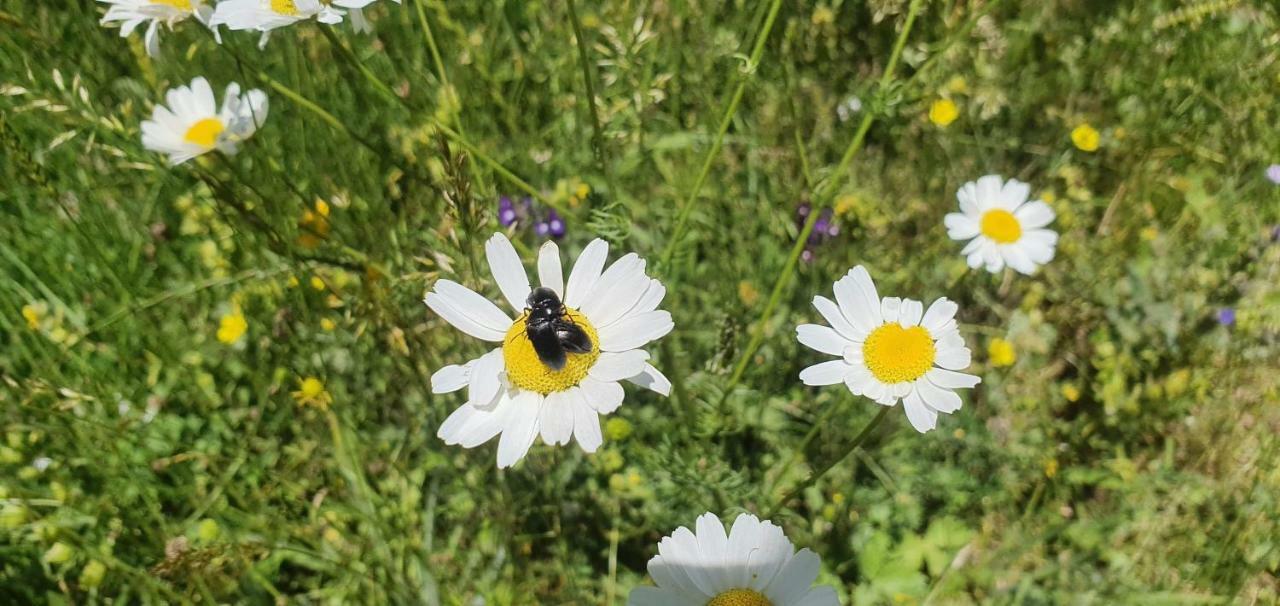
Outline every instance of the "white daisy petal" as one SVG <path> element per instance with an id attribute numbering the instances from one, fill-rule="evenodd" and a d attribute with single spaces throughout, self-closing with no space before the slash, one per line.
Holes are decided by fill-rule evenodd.
<path id="1" fill-rule="evenodd" d="M 926 433 L 936 427 L 937 416 L 937 412 L 925 405 L 918 392 L 913 390 L 903 401 L 904 409 L 911 425 L 920 433 Z"/>
<path id="2" fill-rule="evenodd" d="M 944 297 L 935 300 L 924 314 L 920 324 L 935 337 L 949 328 L 954 327 L 954 318 L 958 309 L 958 305 Z"/>
<path id="3" fill-rule="evenodd" d="M 539 415 L 539 430 L 543 442 L 548 445 L 563 445 L 568 444 L 572 437 L 574 424 L 573 406 L 566 392 L 554 392 L 547 395 Z"/>
<path id="4" fill-rule="evenodd" d="M 602 352 L 596 362 L 589 370 L 589 376 L 600 381 L 618 381 L 628 379 L 642 373 L 649 357 L 647 352 L 637 349 L 623 352 Z"/>
<path id="5" fill-rule="evenodd" d="M 579 309 L 598 326 L 606 326 L 621 318 L 634 306 L 649 287 L 649 280 L 644 273 L 646 262 L 633 253 L 629 253 L 605 270 Z"/>
<path id="6" fill-rule="evenodd" d="M 874 382 L 873 375 L 864 367 L 852 366 L 843 379 L 846 386 L 853 395 L 860 396 L 864 395 Z"/>
<path id="7" fill-rule="evenodd" d="M 484 410 L 465 404 L 454 411 L 438 429 L 437 436 L 447 444 L 473 448 L 490 440 L 501 432 L 506 425 L 509 414 L 513 411 L 511 402 L 504 395 L 492 409 Z"/>
<path id="8" fill-rule="evenodd" d="M 615 411 L 623 402 L 625 394 L 622 385 L 615 381 L 601 381 L 588 376 L 579 385 L 588 404 L 600 414 L 609 414 Z"/>
<path id="9" fill-rule="evenodd" d="M 437 394 L 450 393 L 461 389 L 469 384 L 470 362 L 466 365 L 447 365 L 437 370 L 430 378 L 432 393 Z"/>
<path id="10" fill-rule="evenodd" d="M 953 391 L 938 387 L 926 379 L 915 381 L 914 389 L 925 405 L 938 412 L 949 414 L 956 412 L 962 407 L 961 397 Z"/>
<path id="11" fill-rule="evenodd" d="M 994 208 L 999 208 L 1003 207 L 1003 200 L 1001 193 L 1003 190 L 1003 183 L 1002 178 L 998 175 L 987 175 L 977 179 L 976 199 L 981 210 L 984 211 Z M 1011 206 L 1005 210 L 1012 210 Z"/>
<path id="12" fill-rule="evenodd" d="M 599 278 L 607 258 L 608 243 L 601 239 L 596 239 L 587 245 L 579 256 L 572 269 L 565 287 L 564 303 L 571 308 L 579 308 L 589 291 Z"/>
<path id="13" fill-rule="evenodd" d="M 939 347 L 935 359 L 935 364 L 945 369 L 952 370 L 964 370 L 971 364 L 971 353 L 969 349 L 964 347 L 946 348 L 946 349 Z"/>
<path id="14" fill-rule="evenodd" d="M 768 588 L 766 595 L 775 604 L 792 604 L 805 594 L 817 578 L 820 571 L 820 558 L 814 553 L 808 549 L 803 549 L 798 552 L 780 569 L 775 578 Z"/>
<path id="15" fill-rule="evenodd" d="M 669 396 L 672 386 L 669 380 L 656 368 L 646 363 L 645 369 L 641 374 L 627 379 L 632 383 L 658 393 L 664 396 Z"/>
<path id="16" fill-rule="evenodd" d="M 850 341 L 841 335 L 835 330 L 826 326 L 811 324 L 803 324 L 796 327 L 797 337 L 800 343 L 819 352 L 842 357 L 846 348 L 852 345 Z"/>
<path id="17" fill-rule="evenodd" d="M 833 385 L 842 382 L 849 373 L 853 367 L 849 365 L 842 359 L 838 359 L 820 363 L 807 367 L 800 372 L 799 377 L 805 385 L 814 386 Z"/>
<path id="18" fill-rule="evenodd" d="M 502 386 L 500 374 L 504 367 L 503 353 L 501 348 L 497 348 L 475 360 L 470 371 L 468 397 L 468 404 L 480 408 L 485 408 L 491 405 L 497 397 Z"/>
<path id="19" fill-rule="evenodd" d="M 500 469 L 513 466 L 524 457 L 538 435 L 539 419 L 542 407 L 545 403 L 543 396 L 534 392 L 523 391 L 515 395 L 510 404 L 511 409 L 499 440 L 497 455 L 497 465 Z"/>
<path id="20" fill-rule="evenodd" d="M 486 256 L 493 276 L 499 288 L 513 309 L 518 313 L 524 309 L 531 290 L 527 275 L 513 246 L 503 233 L 497 232 L 486 243 Z"/>
<path id="21" fill-rule="evenodd" d="M 947 370 L 940 368 L 934 368 L 927 372 L 925 376 L 932 384 L 945 389 L 972 388 L 981 383 L 981 378 L 974 375 Z"/>
<path id="22" fill-rule="evenodd" d="M 851 341 L 865 339 L 867 333 L 856 329 L 844 316 L 835 302 L 822 296 L 814 296 L 813 305 L 830 326 L 843 336 Z"/>
<path id="23" fill-rule="evenodd" d="M 706 573 L 714 587 L 719 588 L 731 587 L 732 580 L 724 561 L 727 555 L 728 539 L 725 529 L 718 517 L 709 513 L 698 517 L 695 528 L 699 549 L 700 556 L 706 568 Z"/>
<path id="24" fill-rule="evenodd" d="M 972 218 L 962 213 L 949 213 L 944 218 L 944 224 L 948 231 L 948 237 L 954 240 L 966 240 L 975 237 L 980 233 L 979 228 L 979 223 Z"/>
<path id="25" fill-rule="evenodd" d="M 813 588 L 794 604 L 797 606 L 839 606 L 839 600 L 836 592 L 833 587 L 824 585 Z"/>
<path id="26" fill-rule="evenodd" d="M 1023 247 L 1015 245 L 1005 245 L 1000 248 L 1000 252 L 1007 265 L 1016 271 L 1025 275 L 1029 275 L 1034 274 L 1037 268 L 1036 264 L 1032 261 L 1025 251 Z"/>
<path id="27" fill-rule="evenodd" d="M 458 283 L 447 279 L 439 279 L 434 286 L 434 291 L 447 298 L 451 305 L 461 311 L 481 325 L 494 330 L 505 332 L 512 323 L 512 319 L 496 305 L 481 295 Z"/>
<path id="28" fill-rule="evenodd" d="M 1011 211 L 1020 207 L 1028 198 L 1030 194 L 1030 188 L 1029 184 L 1013 179 L 1009 179 L 1003 186 L 1000 195 L 1001 207 Z"/>
<path id="29" fill-rule="evenodd" d="M 912 327 L 920 324 L 922 318 L 923 308 L 922 302 L 911 299 L 903 299 L 901 307 L 899 311 L 899 323 L 905 327 Z"/>
<path id="30" fill-rule="evenodd" d="M 424 302 L 434 312 L 454 327 L 471 336 L 485 341 L 498 342 L 504 340 L 505 330 L 501 330 L 485 324 L 483 320 L 469 314 L 476 312 L 475 308 L 464 311 L 450 298 L 437 292 L 431 292 L 426 295 Z"/>
<path id="31" fill-rule="evenodd" d="M 638 348 L 669 333 L 674 326 L 670 313 L 664 310 L 657 310 L 627 317 L 606 327 L 598 329 L 601 350 L 619 352 Z"/>
<path id="32" fill-rule="evenodd" d="M 627 606 L 702 606 L 705 600 L 704 596 L 693 596 L 665 588 L 649 587 L 642 586 L 633 588 L 628 596 Z"/>
<path id="33" fill-rule="evenodd" d="M 869 332 L 883 323 L 881 312 L 881 303 L 874 284 L 865 268 L 860 265 L 850 270 L 848 274 L 835 283 L 834 290 L 838 304 L 845 318 L 859 331 Z"/>
<path id="34" fill-rule="evenodd" d="M 574 423 L 573 434 L 581 449 L 588 453 L 595 453 L 603 441 L 598 414 L 584 399 L 579 391 L 571 391 Z"/>
<path id="35" fill-rule="evenodd" d="M 558 245 L 553 241 L 549 240 L 539 248 L 537 266 L 540 284 L 545 287 L 550 288 L 563 300 L 564 296 L 564 279 Z"/>
<path id="36" fill-rule="evenodd" d="M 897 323 L 899 320 L 899 314 L 902 303 L 902 299 L 897 297 L 886 297 L 882 299 L 881 311 L 884 323 L 888 324 Z"/>
<path id="37" fill-rule="evenodd" d="M 1054 220 L 1055 214 L 1051 207 L 1043 201 L 1032 201 L 1021 206 L 1014 213 L 1021 227 L 1024 232 L 1031 229 L 1043 228 Z"/>
<path id="38" fill-rule="evenodd" d="M 649 279 L 649 284 L 643 295 L 633 308 L 621 317 L 619 319 L 656 310 L 666 294 L 665 286 L 658 280 L 654 279 Z"/>

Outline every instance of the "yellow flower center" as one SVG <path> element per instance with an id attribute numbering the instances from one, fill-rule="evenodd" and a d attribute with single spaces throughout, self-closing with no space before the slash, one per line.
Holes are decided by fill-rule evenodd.
<path id="1" fill-rule="evenodd" d="M 999 209 L 994 209 L 985 212 L 980 221 L 980 229 L 982 234 L 994 241 L 1001 244 L 1007 244 L 1017 242 L 1023 233 L 1019 222 L 1013 214 L 1005 210 Z"/>
<path id="2" fill-rule="evenodd" d="M 932 338 L 927 330 L 919 326 L 905 328 L 897 323 L 889 323 L 881 326 L 873 331 L 864 342 L 862 351 L 866 365 L 873 375 L 883 383 L 891 384 L 912 381 L 920 378 L 932 368 L 936 353 L 936 349 Z"/>
<path id="3" fill-rule="evenodd" d="M 563 390 L 578 384 L 585 377 L 600 355 L 598 334 L 595 329 L 585 316 L 576 310 L 568 309 L 567 316 L 586 333 L 593 346 L 590 353 L 566 353 L 566 364 L 559 370 L 553 370 L 540 360 L 527 333 L 527 313 L 523 314 L 512 324 L 504 339 L 503 352 L 507 375 L 510 381 L 519 388 L 540 393 L 544 395 Z"/>
<path id="4" fill-rule="evenodd" d="M 705 606 L 773 606 L 771 601 L 767 597 L 760 593 L 749 589 L 732 589 L 719 594 L 709 601 Z"/>
<path id="5" fill-rule="evenodd" d="M 300 384 L 299 394 L 302 398 L 311 399 L 319 397 L 324 391 L 324 384 L 318 379 L 314 377 L 306 377 Z"/>
<path id="6" fill-rule="evenodd" d="M 218 137 L 226 127 L 219 118 L 207 118 L 199 121 L 192 125 L 187 131 L 184 136 L 185 141 L 202 147 L 209 148 L 213 147 Z"/>
<path id="7" fill-rule="evenodd" d="M 188 11 L 193 11 L 191 0 L 152 0 L 152 4 L 168 6 L 178 9 Z"/>
<path id="8" fill-rule="evenodd" d="M 294 0 L 270 0 L 270 6 L 271 10 L 279 14 L 290 16 L 296 16 L 299 12 L 295 4 Z"/>

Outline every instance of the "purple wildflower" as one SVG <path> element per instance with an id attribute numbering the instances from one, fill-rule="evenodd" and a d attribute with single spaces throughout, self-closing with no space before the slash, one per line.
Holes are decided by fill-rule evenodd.
<path id="1" fill-rule="evenodd" d="M 534 226 L 535 234 L 541 237 L 548 237 L 556 239 L 562 238 L 566 232 L 566 227 L 563 220 L 554 209 L 550 209 L 542 220 L 538 221 Z"/>
<path id="2" fill-rule="evenodd" d="M 1275 184 L 1280 185 L 1280 164 L 1272 164 L 1267 168 L 1265 173 L 1268 180 Z"/>
<path id="3" fill-rule="evenodd" d="M 1236 320 L 1236 313 L 1234 309 L 1229 307 L 1219 308 L 1216 315 L 1218 323 L 1223 326 L 1229 327 L 1234 325 Z"/>
<path id="4" fill-rule="evenodd" d="M 814 223 L 813 228 L 807 239 L 801 257 L 803 261 L 809 262 L 813 260 L 816 254 L 815 249 L 840 233 L 839 227 L 830 208 L 826 208 L 821 211 Z M 812 211 L 812 207 L 807 202 L 800 204 L 797 208 L 797 226 L 802 228 Z"/>
<path id="5" fill-rule="evenodd" d="M 500 224 L 505 227 L 509 227 L 517 221 L 517 213 L 514 205 L 508 196 L 500 196 L 498 218 Z"/>

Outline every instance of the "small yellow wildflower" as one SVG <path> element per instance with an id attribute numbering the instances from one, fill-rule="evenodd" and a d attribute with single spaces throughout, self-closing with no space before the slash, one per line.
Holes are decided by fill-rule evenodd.
<path id="1" fill-rule="evenodd" d="M 310 209 L 305 209 L 298 223 L 300 234 L 297 239 L 300 246 L 310 249 L 315 248 L 328 236 L 330 229 L 329 217 L 330 207 L 325 201 L 317 199 L 314 205 L 314 211 Z"/>
<path id="2" fill-rule="evenodd" d="M 834 205 L 834 213 L 838 216 L 843 217 L 851 214 L 859 204 L 859 199 L 854 194 L 845 194 L 836 199 Z"/>
<path id="3" fill-rule="evenodd" d="M 320 277 L 316 276 L 312 276 L 309 281 L 310 286 L 315 290 L 319 291 L 326 289 L 326 284 Z"/>
<path id="4" fill-rule="evenodd" d="M 42 303 L 40 304 L 30 304 L 22 306 L 21 313 L 27 324 L 30 329 L 35 330 L 39 328 L 42 317 L 45 311 L 46 306 Z"/>
<path id="5" fill-rule="evenodd" d="M 104 579 L 106 571 L 106 566 L 101 562 L 97 560 L 90 560 L 84 567 L 79 578 L 80 586 L 87 588 L 93 588 L 99 586 Z"/>
<path id="6" fill-rule="evenodd" d="M 299 279 L 295 276 L 292 275 L 287 278 L 286 285 L 289 288 L 297 288 L 300 284 Z"/>
<path id="7" fill-rule="evenodd" d="M 235 308 L 233 311 L 222 316 L 220 320 L 220 324 L 216 334 L 217 339 L 221 342 L 229 345 L 238 342 L 243 336 L 247 330 L 247 321 L 243 314 L 239 308 Z"/>
<path id="8" fill-rule="evenodd" d="M 1071 383 L 1066 383 L 1061 388 L 1061 392 L 1063 396 L 1067 401 L 1072 402 L 1078 401 L 1081 395 L 1080 389 L 1075 385 Z"/>
<path id="9" fill-rule="evenodd" d="M 1071 139 L 1074 145 L 1079 149 L 1086 152 L 1092 152 L 1097 150 L 1099 146 L 1100 136 L 1099 132 L 1087 123 L 1083 123 L 1071 131 Z"/>
<path id="10" fill-rule="evenodd" d="M 331 319 L 327 318 L 323 318 L 320 322 L 321 328 L 326 331 L 332 331 L 336 329 L 336 323 Z"/>
<path id="11" fill-rule="evenodd" d="M 1058 471 L 1059 465 L 1057 459 L 1050 459 L 1044 462 L 1044 473 L 1047 478 L 1051 479 L 1055 477 Z"/>
<path id="12" fill-rule="evenodd" d="M 1016 360 L 1016 353 L 1012 343 L 1002 338 L 995 338 L 990 341 L 988 347 L 988 357 L 994 367 L 1004 367 L 1011 366 Z"/>
<path id="13" fill-rule="evenodd" d="M 959 115 L 959 111 L 957 105 L 949 99 L 942 98 L 934 101 L 931 105 L 928 115 L 930 121 L 934 124 L 940 127 L 945 128 L 957 119 Z"/>
<path id="14" fill-rule="evenodd" d="M 325 389 L 324 383 L 318 378 L 309 376 L 299 381 L 299 389 L 290 393 L 299 406 L 312 406 L 322 409 L 327 409 L 332 399 L 330 395 Z"/>

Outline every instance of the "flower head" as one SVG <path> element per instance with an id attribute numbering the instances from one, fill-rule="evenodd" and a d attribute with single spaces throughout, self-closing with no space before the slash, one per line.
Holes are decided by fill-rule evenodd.
<path id="1" fill-rule="evenodd" d="M 538 236 L 559 239 L 565 235 L 566 231 L 565 223 L 554 209 L 549 209 L 544 218 L 535 225 L 535 232 Z"/>
<path id="2" fill-rule="evenodd" d="M 332 396 L 328 393 L 322 380 L 313 376 L 309 376 L 299 380 L 299 388 L 290 393 L 299 406 L 312 406 L 322 409 L 327 409 L 332 400 Z"/>
<path id="3" fill-rule="evenodd" d="M 1216 318 L 1219 324 L 1226 327 L 1230 327 L 1234 325 L 1236 321 L 1236 311 L 1230 307 L 1219 308 L 1216 314 Z"/>
<path id="4" fill-rule="evenodd" d="M 239 84 L 231 83 L 226 87 L 222 108 L 218 110 L 213 92 L 208 82 L 202 77 L 197 77 L 187 86 L 180 86 L 169 90 L 166 95 L 166 105 L 156 105 L 151 119 L 142 123 L 142 142 L 147 149 L 167 154 L 171 165 L 176 165 L 216 149 L 228 154 L 236 153 L 239 143 L 251 137 L 265 120 L 267 113 L 267 97 L 263 91 L 254 89 L 241 96 Z"/>
<path id="5" fill-rule="evenodd" d="M 348 10 L 352 12 L 352 22 L 357 31 L 368 31 L 369 27 L 361 11 L 376 0 L 221 0 L 209 21 L 211 26 L 224 25 L 233 30 L 250 30 L 262 32 L 259 47 L 265 46 L 272 30 L 313 18 L 322 23 L 331 25 L 341 23 Z"/>
<path id="6" fill-rule="evenodd" d="M 987 175 L 974 182 L 965 183 L 957 193 L 961 212 L 947 214 L 944 221 L 949 237 L 955 240 L 970 240 L 960 253 L 965 256 L 971 269 L 983 266 L 991 273 L 1000 272 L 1006 265 L 1023 274 L 1031 274 L 1054 257 L 1058 234 L 1044 227 L 1054 220 L 1055 214 L 1047 204 L 1039 200 L 1028 202 L 1030 187 L 1025 183 L 1012 179 L 1005 183 L 999 175 Z"/>
<path id="7" fill-rule="evenodd" d="M 518 219 L 518 215 L 515 206 L 510 197 L 504 195 L 500 197 L 499 201 L 498 222 L 504 227 L 509 227 L 515 224 Z"/>
<path id="8" fill-rule="evenodd" d="M 944 128 L 948 126 L 958 118 L 959 112 L 957 105 L 949 99 L 943 98 L 935 100 L 931 105 L 928 115 L 930 121 L 935 125 Z"/>
<path id="9" fill-rule="evenodd" d="M 666 396 L 671 385 L 648 361 L 649 354 L 641 348 L 674 328 L 670 313 L 657 308 L 665 294 L 665 286 L 645 274 L 646 262 L 631 252 L 605 268 L 609 244 L 597 238 L 585 248 L 565 280 L 557 244 L 550 240 L 539 249 L 536 272 L 543 287 L 536 292 L 542 309 L 560 312 L 555 321 L 573 326 L 579 333 L 568 348 L 557 331 L 555 342 L 535 345 L 529 328 L 533 290 L 513 245 L 499 232 L 485 246 L 494 281 L 515 314 L 514 318 L 478 293 L 448 279 L 439 280 L 425 298 L 426 306 L 463 332 L 478 339 L 502 344 L 472 362 L 440 368 L 431 378 L 433 393 L 448 393 L 468 387 L 468 400 L 446 419 L 436 434 L 447 443 L 473 448 L 500 435 L 497 453 L 498 467 L 509 467 L 521 460 L 539 435 L 547 445 L 566 445 L 573 437 L 585 452 L 596 452 L 603 440 L 599 417 L 613 412 L 623 403 L 623 379 Z M 564 306 L 556 311 L 549 292 Z"/>
<path id="10" fill-rule="evenodd" d="M 797 550 L 780 527 L 749 514 L 739 514 L 728 533 L 716 515 L 707 513 L 698 517 L 694 531 L 682 526 L 660 541 L 657 555 L 649 560 L 647 568 L 657 587 L 636 587 L 628 596 L 628 606 L 839 606 L 838 597 L 831 586 L 812 587 L 820 571 L 820 557 L 808 549 Z"/>
<path id="11" fill-rule="evenodd" d="M 819 214 L 809 235 L 801 255 L 802 260 L 809 262 L 813 261 L 816 255 L 816 249 L 824 243 L 838 235 L 840 230 L 831 208 L 824 208 Z M 811 205 L 806 202 L 800 204 L 797 209 L 796 217 L 798 229 L 802 229 L 812 211 Z"/>
<path id="12" fill-rule="evenodd" d="M 216 334 L 218 341 L 228 345 L 233 344 L 239 341 L 245 333 L 247 329 L 247 321 L 241 310 L 237 307 L 233 311 L 222 316 L 220 320 L 219 327 Z"/>
<path id="13" fill-rule="evenodd" d="M 1280 164 L 1272 164 L 1266 169 L 1265 174 L 1268 180 L 1270 180 L 1273 184 L 1280 185 Z"/>
<path id="14" fill-rule="evenodd" d="M 893 406 L 901 399 L 910 424 L 921 433 L 934 429 L 939 413 L 950 414 L 960 409 L 962 401 L 954 389 L 975 387 L 980 381 L 979 377 L 959 372 L 970 366 L 971 354 L 959 332 L 954 318 L 959 306 L 945 298 L 936 299 L 926 311 L 922 302 L 894 297 L 880 298 L 868 271 L 859 264 L 834 284 L 835 302 L 820 295 L 814 297 L 813 304 L 830 325 L 803 324 L 797 327 L 798 341 L 807 347 L 839 358 L 808 367 L 801 371 L 800 378 L 806 385 L 819 386 L 844 383 L 851 393 L 864 396 L 886 406 Z"/>
<path id="15" fill-rule="evenodd" d="M 993 366 L 1000 367 L 1005 367 L 1013 365 L 1016 360 L 1016 352 L 1012 343 L 1006 339 L 1000 338 L 993 338 L 988 345 L 988 358 Z"/>
<path id="16" fill-rule="evenodd" d="M 159 25 L 162 23 L 172 29 L 176 24 L 193 16 L 202 23 L 208 23 L 213 12 L 212 1 L 198 0 L 97 0 L 110 5 L 101 21 L 103 25 L 115 23 L 120 24 L 120 37 L 127 37 L 139 26 L 144 23 L 148 24 L 144 39 L 148 55 L 155 56 L 159 54 Z M 217 31 L 215 27 L 214 32 L 216 37 Z"/>
<path id="17" fill-rule="evenodd" d="M 1088 124 L 1084 123 L 1074 128 L 1071 133 L 1071 139 L 1074 145 L 1079 149 L 1086 152 L 1092 152 L 1097 150 L 1099 146 L 1100 136 L 1098 131 Z"/>

